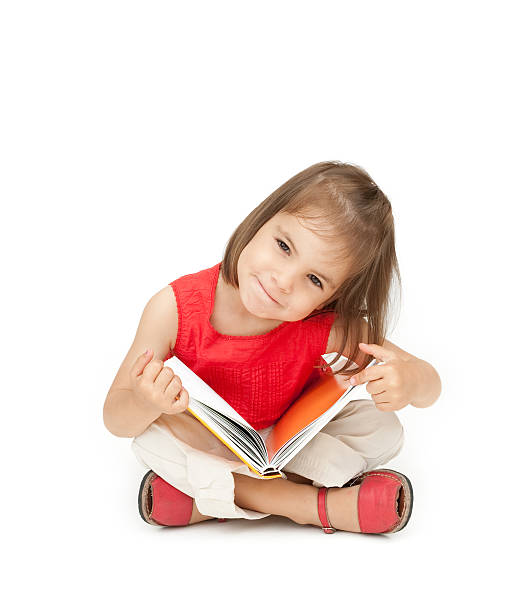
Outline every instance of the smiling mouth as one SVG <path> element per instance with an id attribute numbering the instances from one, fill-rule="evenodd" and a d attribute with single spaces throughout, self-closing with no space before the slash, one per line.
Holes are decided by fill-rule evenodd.
<path id="1" fill-rule="evenodd" d="M 260 286 L 264 292 L 274 303 L 279 304 L 278 302 L 271 297 L 260 282 L 258 278 L 257 279 L 257 280 Z"/>

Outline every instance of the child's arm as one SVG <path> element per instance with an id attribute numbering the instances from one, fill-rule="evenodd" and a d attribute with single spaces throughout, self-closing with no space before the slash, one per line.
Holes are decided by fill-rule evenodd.
<path id="1" fill-rule="evenodd" d="M 132 345 L 123 361 L 106 397 L 103 410 L 103 418 L 106 428 L 115 435 L 122 437 L 134 437 L 140 434 L 163 413 L 176 413 L 187 408 L 187 393 L 184 389 L 181 395 L 182 403 L 186 403 L 184 407 L 173 400 L 179 391 L 169 393 L 179 387 L 180 379 L 175 380 L 172 385 L 168 384 L 168 395 L 173 395 L 172 399 L 159 392 L 158 397 L 151 397 L 136 385 L 133 389 L 133 372 L 142 373 L 148 366 L 152 375 L 148 382 L 156 384 L 157 378 L 163 369 L 163 361 L 174 347 L 177 335 L 178 322 L 177 307 L 172 287 L 168 285 L 152 297 L 145 307 Z M 149 348 L 153 349 L 146 358 L 143 354 Z M 164 375 L 171 376 L 168 370 Z M 164 383 L 166 379 L 160 379 Z M 135 379 L 140 380 L 138 375 Z"/>
<path id="2" fill-rule="evenodd" d="M 135 437 L 139 435 L 161 415 L 160 413 L 149 411 L 135 401 L 134 395 L 130 389 L 112 389 L 108 394 L 104 405 L 103 414 L 103 420 L 106 427 L 111 433 L 119 437 Z"/>

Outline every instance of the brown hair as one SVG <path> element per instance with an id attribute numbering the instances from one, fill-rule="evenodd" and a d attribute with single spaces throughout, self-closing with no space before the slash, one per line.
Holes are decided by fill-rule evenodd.
<path id="1" fill-rule="evenodd" d="M 227 244 L 221 266 L 224 281 L 238 289 L 237 265 L 240 254 L 262 226 L 281 210 L 307 221 L 310 229 L 332 243 L 333 252 L 338 252 L 338 260 L 345 256 L 350 263 L 349 272 L 341 285 L 322 308 L 308 315 L 307 319 L 325 312 L 335 312 L 343 330 L 342 346 L 330 366 L 336 364 L 348 346 L 347 362 L 335 373 L 344 373 L 348 368 L 351 375 L 366 367 L 372 357 L 359 350 L 358 343 L 363 340 L 361 319 L 365 316 L 368 326 L 367 343 L 382 344 L 388 327 L 388 316 L 390 312 L 390 292 L 392 281 L 396 278 L 401 291 L 401 279 L 395 249 L 394 220 L 389 200 L 364 169 L 355 165 L 332 160 L 315 164 L 295 175 L 277 189 L 249 214 L 235 230 Z"/>

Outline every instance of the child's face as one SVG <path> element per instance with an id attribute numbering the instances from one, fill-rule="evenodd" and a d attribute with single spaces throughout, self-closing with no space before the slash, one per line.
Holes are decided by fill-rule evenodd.
<path id="1" fill-rule="evenodd" d="M 344 265 L 333 262 L 338 253 L 332 252 L 332 245 L 305 227 L 299 219 L 291 214 L 280 212 L 271 219 L 258 231 L 250 242 L 243 250 L 238 261 L 238 273 L 240 298 L 244 306 L 249 312 L 257 317 L 285 321 L 299 321 L 327 303 L 332 295 L 342 283 L 348 271 L 348 261 Z"/>

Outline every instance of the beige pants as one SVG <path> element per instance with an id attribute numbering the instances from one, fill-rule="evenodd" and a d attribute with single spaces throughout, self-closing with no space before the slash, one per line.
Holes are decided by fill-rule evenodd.
<path id="1" fill-rule="evenodd" d="M 258 476 L 189 413 L 185 412 L 177 415 L 163 415 L 132 441 L 132 449 L 140 463 L 146 468 L 151 469 L 172 485 L 194 498 L 197 508 L 202 514 L 215 517 L 259 519 L 269 515 L 237 507 L 234 502 L 234 484 L 233 473 L 241 473 L 257 478 Z M 285 467 L 283 471 L 298 474 L 312 480 L 315 486 L 341 486 L 356 475 L 385 463 L 397 455 L 403 445 L 404 437 L 403 428 L 395 412 L 383 412 L 377 409 L 374 402 L 368 398 L 350 401 L 340 414 L 327 424 Z M 271 428 L 258 432 L 265 437 Z"/>

